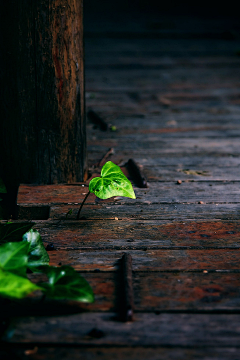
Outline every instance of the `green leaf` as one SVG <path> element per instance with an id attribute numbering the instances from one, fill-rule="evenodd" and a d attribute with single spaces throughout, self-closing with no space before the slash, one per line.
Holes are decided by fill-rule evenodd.
<path id="1" fill-rule="evenodd" d="M 136 199 L 131 183 L 123 173 L 120 168 L 120 167 L 116 165 L 109 160 L 102 168 L 101 173 L 101 177 L 97 177 L 92 179 L 89 184 L 89 191 L 93 193 L 98 197 L 102 199 L 107 199 L 114 196 L 122 196 L 131 198 Z"/>
<path id="2" fill-rule="evenodd" d="M 25 297 L 26 296 L 30 293 L 36 290 L 43 290 L 38 286 L 36 285 L 31 282 L 26 278 L 19 276 L 7 271 L 2 271 L 4 270 L 0 269 L 0 296 L 11 298 L 16 298 L 20 299 Z"/>
<path id="3" fill-rule="evenodd" d="M 49 265 L 49 256 L 44 246 L 40 235 L 38 231 L 32 229 L 23 235 L 23 239 L 24 243 L 26 241 L 30 244 L 28 262 L 28 267 L 29 267 L 34 271 L 33 267 L 36 267 L 45 265 Z"/>
<path id="4" fill-rule="evenodd" d="M 7 193 L 7 191 L 4 183 L 2 179 L 0 177 L 0 193 Z"/>
<path id="5" fill-rule="evenodd" d="M 45 289 L 46 296 L 56 299 L 69 299 L 92 303 L 94 300 L 94 295 L 92 290 L 90 286 L 87 281 L 76 272 L 73 268 L 68 266 L 56 267 L 49 266 L 47 267 L 41 268 L 41 272 L 45 272 L 49 279 L 49 283 L 39 283 L 40 286 Z"/>
<path id="6" fill-rule="evenodd" d="M 28 255 L 29 244 L 25 242 L 21 242 L 11 243 L 12 242 L 0 246 L 0 269 L 11 272 L 18 275 L 22 276 L 26 276 L 27 263 L 28 259 Z"/>
<path id="7" fill-rule="evenodd" d="M 24 223 L 10 223 L 0 224 L 0 244 L 7 243 L 5 242 L 12 241 L 10 242 L 20 241 L 22 240 L 22 236 L 29 230 L 34 226 L 34 223 L 26 222 Z"/>

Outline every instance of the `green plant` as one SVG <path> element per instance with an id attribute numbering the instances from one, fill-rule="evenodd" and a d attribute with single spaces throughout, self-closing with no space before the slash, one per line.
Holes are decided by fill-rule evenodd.
<path id="1" fill-rule="evenodd" d="M 11 223 L 0 224 L 0 296 L 10 298 L 15 298 L 19 299 L 23 298 L 32 292 L 38 290 L 42 291 L 45 296 L 55 299 L 71 299 L 86 302 L 94 302 L 94 297 L 93 292 L 87 281 L 83 278 L 72 268 L 68 266 L 54 267 L 49 265 L 49 257 L 47 252 L 44 247 L 40 234 L 35 230 L 31 229 L 35 223 L 25 223 L 23 224 Z M 27 270 L 29 269 L 34 273 L 41 273 L 46 274 L 48 278 L 48 282 L 43 282 L 36 284 L 32 283 L 27 277 Z"/>
<path id="2" fill-rule="evenodd" d="M 128 197 L 134 199 L 136 198 L 135 194 L 133 190 L 131 182 L 127 178 L 123 173 L 120 167 L 110 161 L 108 161 L 102 168 L 101 172 L 101 176 L 92 179 L 89 184 L 89 191 L 85 197 L 80 207 L 77 215 L 77 219 L 79 219 L 82 208 L 86 200 L 90 193 L 94 193 L 98 198 L 103 199 L 107 199 L 114 196 L 121 196 Z"/>
<path id="3" fill-rule="evenodd" d="M 36 290 L 42 291 L 44 295 L 56 299 L 61 299 L 65 298 L 77 300 L 85 302 L 94 302 L 94 296 L 91 288 L 87 281 L 83 278 L 72 268 L 68 266 L 54 267 L 49 265 L 49 256 L 45 249 L 40 235 L 37 231 L 32 229 L 34 223 L 5 223 L 0 225 L 0 296 L 20 299 L 26 296 L 30 293 Z M 101 176 L 91 180 L 89 184 L 89 191 L 81 205 L 76 218 L 79 219 L 82 207 L 90 193 L 94 193 L 98 198 L 105 199 L 115 196 L 122 196 L 136 199 L 131 183 L 123 173 L 120 167 L 109 161 L 102 167 Z M 27 270 L 29 269 L 34 273 L 42 273 L 47 275 L 49 281 L 36 284 L 32 283 L 27 277 Z M 0 178 L 0 193 L 6 193 L 6 188 Z M 71 214 L 72 210 L 70 210 L 67 215 Z"/>

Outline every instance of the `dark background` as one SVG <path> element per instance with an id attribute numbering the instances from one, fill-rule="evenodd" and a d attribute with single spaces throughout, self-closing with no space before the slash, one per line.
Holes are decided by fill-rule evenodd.
<path id="1" fill-rule="evenodd" d="M 218 14 L 228 14 L 233 15 L 237 10 L 237 1 L 225 1 L 219 2 L 203 0 L 204 1 L 165 1 L 143 0 L 127 0 L 117 1 L 105 0 L 101 1 L 95 0 L 85 0 L 85 10 L 87 11 L 91 10 L 102 11 L 130 11 L 137 12 L 141 11 L 148 12 L 158 11 L 160 13 L 165 12 L 169 12 L 177 14 L 186 14 L 199 13 L 205 16 L 214 16 Z"/>
<path id="2" fill-rule="evenodd" d="M 172 38 L 176 37 L 187 38 L 194 36 L 199 37 L 198 33 L 202 37 L 216 38 L 217 37 L 229 40 L 234 40 L 240 38 L 240 19 L 237 2 L 229 1 L 222 2 L 208 1 L 167 1 L 141 0 L 127 0 L 117 1 L 105 0 L 101 1 L 95 0 L 85 0 L 84 7 L 84 15 L 85 37 L 96 37 L 96 34 L 112 37 L 118 36 L 127 37 L 137 37 L 137 34 L 141 34 L 150 38 L 158 36 L 162 38 Z"/>

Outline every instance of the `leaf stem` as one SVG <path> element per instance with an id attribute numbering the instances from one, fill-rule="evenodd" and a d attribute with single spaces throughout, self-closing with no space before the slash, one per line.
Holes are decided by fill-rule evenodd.
<path id="1" fill-rule="evenodd" d="M 90 194 L 90 190 L 85 197 L 79 209 L 77 216 L 77 220 L 79 220 L 80 216 L 81 210 L 87 198 Z"/>

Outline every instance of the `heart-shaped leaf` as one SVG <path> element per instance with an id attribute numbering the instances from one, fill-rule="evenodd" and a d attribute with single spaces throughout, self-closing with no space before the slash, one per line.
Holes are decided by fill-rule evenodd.
<path id="1" fill-rule="evenodd" d="M 24 222 L 26 223 L 10 223 L 0 224 L 0 245 L 9 241 L 13 242 L 18 241 L 22 241 L 22 236 L 29 230 L 34 226 L 34 223 Z"/>
<path id="2" fill-rule="evenodd" d="M 56 267 L 49 266 L 41 268 L 41 272 L 45 272 L 49 279 L 49 283 L 41 283 L 38 285 L 45 289 L 45 293 L 48 297 L 56 299 L 69 299 L 81 301 L 90 303 L 94 301 L 94 295 L 92 290 L 90 286 L 87 281 L 78 274 L 73 268 L 68 266 Z"/>
<path id="3" fill-rule="evenodd" d="M 40 235 L 38 231 L 31 229 L 31 230 L 24 234 L 22 238 L 24 242 L 27 241 L 30 245 L 28 257 L 28 267 L 30 267 L 34 272 L 34 267 L 42 266 L 45 265 L 49 265 L 49 256 L 44 246 Z"/>
<path id="4" fill-rule="evenodd" d="M 25 277 L 26 275 L 27 264 L 28 260 L 28 256 L 29 244 L 25 242 L 17 242 L 11 243 L 12 242 L 0 246 L 0 269 L 11 272 L 18 275 Z"/>
<path id="5" fill-rule="evenodd" d="M 107 199 L 114 196 L 121 196 L 128 197 L 134 199 L 136 198 L 131 183 L 123 173 L 120 168 L 120 167 L 116 165 L 109 160 L 102 168 L 101 173 L 101 177 L 97 177 L 92 179 L 89 184 L 89 191 L 93 193 L 98 197 L 102 199 Z"/>
<path id="6" fill-rule="evenodd" d="M 11 272 L 5 271 L 3 271 L 0 267 L 0 296 L 11 298 L 16 298 L 20 299 L 25 297 L 26 296 L 30 293 L 36 290 L 42 290 L 40 287 L 34 284 L 26 278 L 17 275 Z"/>

